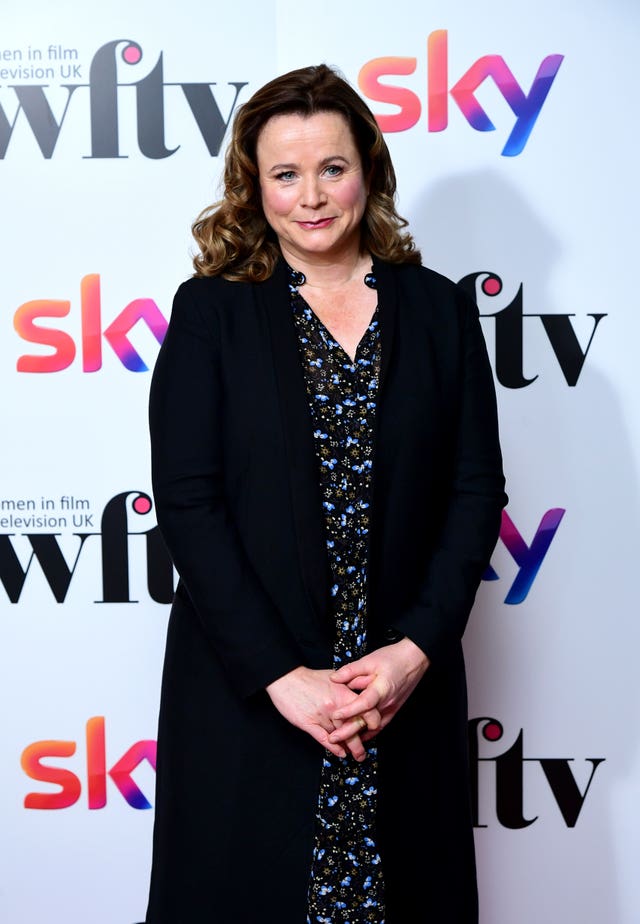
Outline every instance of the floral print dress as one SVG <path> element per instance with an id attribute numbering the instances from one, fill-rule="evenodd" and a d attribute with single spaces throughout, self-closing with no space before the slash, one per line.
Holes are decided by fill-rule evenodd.
<path id="1" fill-rule="evenodd" d="M 333 661 L 336 668 L 365 654 L 366 627 L 367 555 L 373 455 L 373 434 L 380 369 L 380 341 L 377 308 L 352 360 L 306 303 L 298 290 L 305 278 L 291 270 L 291 300 L 313 427 L 325 521 L 326 544 L 332 579 L 331 596 L 335 628 Z M 325 750 L 318 798 L 315 839 L 308 896 L 307 924 L 384 924 L 384 887 L 380 857 L 376 844 L 375 824 L 377 793 L 377 748 L 369 744 L 365 760 L 360 764 L 351 757 L 340 759 Z M 366 285 L 375 288 L 375 278 L 369 274 Z"/>

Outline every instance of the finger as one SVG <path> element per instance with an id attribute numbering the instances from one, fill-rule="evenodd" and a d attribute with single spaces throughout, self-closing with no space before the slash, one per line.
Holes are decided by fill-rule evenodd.
<path id="1" fill-rule="evenodd" d="M 362 722 L 357 723 L 350 723 L 358 725 L 355 733 L 352 728 L 350 735 L 344 740 L 335 741 L 328 733 L 324 740 L 321 732 L 319 736 L 312 733 L 328 750 L 336 756 L 344 759 L 349 752 L 359 763 L 366 758 L 366 751 L 363 745 L 359 732 L 362 727 Z M 332 726 L 331 732 L 333 733 L 337 730 Z"/>
<path id="2" fill-rule="evenodd" d="M 347 685 L 351 690 L 363 690 L 374 680 L 376 675 L 372 674 L 362 674 L 350 681 Z"/>
<path id="3" fill-rule="evenodd" d="M 356 761 L 361 762 L 366 758 L 366 750 L 359 735 L 354 735 L 345 742 L 346 746 Z"/>
<path id="4" fill-rule="evenodd" d="M 324 741 L 320 741 L 324 748 L 329 751 L 335 756 L 339 758 L 344 759 L 347 755 L 347 751 L 344 746 L 340 743 L 335 743 L 329 742 L 328 738 Z"/>
<path id="5" fill-rule="evenodd" d="M 364 741 L 364 735 L 369 731 L 375 731 L 380 728 L 382 719 L 381 714 L 378 709 L 373 709 L 346 721 L 336 720 L 336 728 L 332 730 L 329 737 L 332 742 L 345 742 L 352 734 L 358 734 Z M 363 727 L 363 722 L 367 724 Z"/>
<path id="6" fill-rule="evenodd" d="M 381 718 L 381 721 L 379 727 L 363 733 L 360 737 L 363 742 L 367 742 L 375 738 L 391 721 L 395 713 L 384 713 Z"/>
<path id="7" fill-rule="evenodd" d="M 334 722 L 348 719 L 364 713 L 377 707 L 382 697 L 382 693 L 374 684 L 370 684 L 367 688 L 354 699 L 352 703 L 341 707 L 333 713 L 331 717 Z"/>
<path id="8" fill-rule="evenodd" d="M 331 732 L 329 736 L 331 741 L 346 741 L 350 734 L 358 734 L 362 738 L 364 733 L 368 731 L 375 731 L 380 728 L 382 717 L 377 709 L 369 709 L 368 711 L 356 716 L 352 719 L 341 720 L 336 718 L 335 728 Z"/>
<path id="9" fill-rule="evenodd" d="M 347 742 L 355 736 L 359 737 L 362 732 L 368 729 L 363 725 L 364 717 L 359 715 L 353 719 L 346 721 L 338 728 L 331 732 L 328 739 L 332 742 Z"/>
<path id="10" fill-rule="evenodd" d="M 378 709 L 373 709 L 361 714 L 366 723 L 369 731 L 377 730 L 380 726 L 381 722 L 381 715 Z"/>
<path id="11" fill-rule="evenodd" d="M 353 661 L 342 666 L 330 674 L 330 679 L 335 682 L 344 683 L 348 683 L 357 676 L 367 672 L 366 669 L 362 667 L 361 661 Z"/>
<path id="12" fill-rule="evenodd" d="M 329 735 L 335 730 L 336 726 L 330 717 L 319 713 L 314 716 L 315 723 L 319 726 Z"/>
<path id="13" fill-rule="evenodd" d="M 308 733 L 325 748 L 337 757 L 344 758 L 348 755 L 344 746 L 340 742 L 334 743 L 329 740 L 329 734 L 319 726 L 312 725 L 303 729 Z"/>

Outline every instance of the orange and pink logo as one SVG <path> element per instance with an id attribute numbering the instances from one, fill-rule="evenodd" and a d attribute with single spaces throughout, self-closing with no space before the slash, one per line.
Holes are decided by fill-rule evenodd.
<path id="1" fill-rule="evenodd" d="M 146 325 L 160 345 L 163 341 L 168 323 L 155 302 L 149 298 L 137 298 L 128 303 L 103 330 L 100 277 L 97 273 L 82 277 L 80 289 L 80 348 L 83 372 L 94 372 L 101 369 L 103 361 L 103 337 L 128 371 L 143 372 L 149 368 L 128 338 L 129 333 L 139 321 Z M 71 312 L 71 300 L 39 299 L 24 303 L 15 311 L 14 328 L 23 340 L 49 348 L 53 351 L 44 355 L 24 354 L 18 358 L 16 367 L 18 372 L 39 373 L 57 372 L 68 368 L 74 361 L 78 351 L 75 338 L 66 330 L 40 325 L 39 321 L 54 318 L 66 318 Z"/>
<path id="2" fill-rule="evenodd" d="M 156 767 L 156 742 L 152 740 L 141 740 L 134 743 L 109 769 L 107 765 L 105 719 L 102 715 L 87 720 L 85 731 L 86 753 L 86 789 L 88 808 L 92 810 L 103 809 L 107 803 L 107 779 L 111 780 L 130 806 L 137 809 L 151 809 L 151 804 L 133 779 L 132 774 L 145 759 L 155 771 Z M 76 755 L 77 745 L 76 741 L 60 740 L 40 740 L 23 749 L 21 765 L 29 779 L 59 787 L 57 792 L 29 792 L 24 799 L 24 807 L 30 809 L 47 810 L 68 808 L 80 799 L 82 791 L 82 779 L 69 768 L 48 763 L 51 758 L 66 759 Z"/>

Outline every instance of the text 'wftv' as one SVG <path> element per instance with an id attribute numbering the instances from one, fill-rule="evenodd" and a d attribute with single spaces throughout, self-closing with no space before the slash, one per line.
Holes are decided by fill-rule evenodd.
<path id="1" fill-rule="evenodd" d="M 152 69 L 137 81 L 118 79 L 118 56 L 127 68 L 137 68 L 143 57 L 141 45 L 131 40 L 120 39 L 105 43 L 94 53 L 89 70 L 89 83 L 60 83 L 67 96 L 61 113 L 56 117 L 46 91 L 48 83 L 16 83 L 15 79 L 51 80 L 56 74 L 64 79 L 79 76 L 82 69 L 77 63 L 59 69 L 18 65 L 0 69 L 1 79 L 10 81 L 0 99 L 0 160 L 6 156 L 16 127 L 26 121 L 44 158 L 52 158 L 70 107 L 82 96 L 90 124 L 90 153 L 82 155 L 90 159 L 119 158 L 130 156 L 122 151 L 119 133 L 119 107 L 122 95 L 134 92 L 138 149 L 143 156 L 155 160 L 173 156 L 181 145 L 167 146 L 165 118 L 166 90 L 178 90 L 186 102 L 211 157 L 217 157 L 241 92 L 249 83 L 245 81 L 229 81 L 225 86 L 233 89 L 233 98 L 225 119 L 216 96 L 217 82 L 165 82 L 162 51 Z M 426 132 L 441 132 L 448 128 L 450 100 L 454 103 L 470 127 L 479 132 L 495 131 L 495 125 L 475 95 L 487 78 L 492 80 L 516 119 L 501 153 L 505 156 L 516 156 L 523 152 L 563 60 L 562 54 L 547 55 L 541 62 L 529 90 L 525 91 L 501 55 L 491 54 L 480 57 L 451 85 L 449 76 L 448 31 L 440 28 L 429 35 L 426 48 L 427 74 L 425 93 L 427 104 Z M 418 58 L 386 55 L 363 64 L 358 79 L 360 90 L 370 101 L 388 103 L 399 111 L 375 115 L 384 133 L 410 130 L 421 119 L 422 107 L 420 96 L 408 87 L 389 85 L 388 78 L 411 75 L 417 70 Z"/>

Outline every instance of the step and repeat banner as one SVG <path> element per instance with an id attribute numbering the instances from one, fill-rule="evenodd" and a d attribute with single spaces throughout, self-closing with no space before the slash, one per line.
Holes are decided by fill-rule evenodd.
<path id="1" fill-rule="evenodd" d="M 398 173 L 401 213 L 408 216 L 427 264 L 464 284 L 476 296 L 496 379 L 510 504 L 467 631 L 473 797 L 483 924 L 633 924 L 640 919 L 637 872 L 640 772 L 637 665 L 640 637 L 637 600 L 640 428 L 638 416 L 637 175 L 638 124 L 634 102 L 640 11 L 632 0 L 541 2 L 525 8 L 502 3 L 355 2 L 322 8 L 290 0 L 180 8 L 147 0 L 105 3 L 5 3 L 0 34 L 0 375 L 3 413 L 0 497 L 0 919 L 7 924 L 132 924 L 144 918 L 152 833 L 156 722 L 164 639 L 174 576 L 158 534 L 150 488 L 146 409 L 150 375 L 178 284 L 190 274 L 190 222 L 216 196 L 228 126 L 236 108 L 273 75 L 321 60 L 337 66 L 368 101 L 384 129 Z"/>

